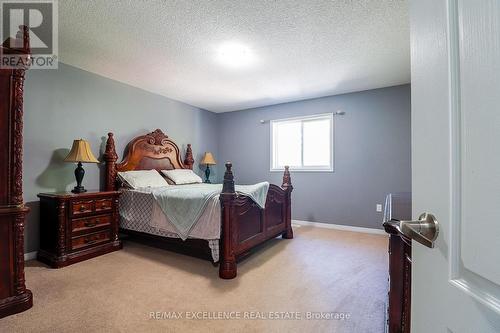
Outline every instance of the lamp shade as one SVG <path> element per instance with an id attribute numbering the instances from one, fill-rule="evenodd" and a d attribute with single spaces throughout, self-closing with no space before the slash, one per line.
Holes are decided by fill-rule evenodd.
<path id="1" fill-rule="evenodd" d="M 67 156 L 64 160 L 66 162 L 72 162 L 93 163 L 98 163 L 100 162 L 96 159 L 91 150 L 90 145 L 86 140 L 81 139 L 79 140 L 74 140 L 71 150 Z"/>
<path id="2" fill-rule="evenodd" d="M 215 165 L 216 163 L 216 162 L 211 152 L 205 152 L 204 156 L 200 164 L 209 165 Z"/>

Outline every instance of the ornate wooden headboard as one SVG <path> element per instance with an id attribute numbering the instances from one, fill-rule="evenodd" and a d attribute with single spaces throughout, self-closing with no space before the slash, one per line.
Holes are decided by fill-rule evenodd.
<path id="1" fill-rule="evenodd" d="M 192 153 L 191 144 L 188 143 L 184 161 L 182 161 L 179 149 L 175 142 L 168 138 L 160 129 L 156 129 L 155 131 L 142 136 L 137 137 L 130 141 L 125 149 L 126 153 L 121 163 L 117 163 L 118 157 L 115 148 L 115 143 L 113 133 L 108 133 L 108 137 L 106 145 L 106 150 L 104 154 L 104 158 L 106 166 L 105 190 L 115 190 L 117 187 L 117 172 L 136 170 L 150 170 L 193 169 L 194 159 Z"/>

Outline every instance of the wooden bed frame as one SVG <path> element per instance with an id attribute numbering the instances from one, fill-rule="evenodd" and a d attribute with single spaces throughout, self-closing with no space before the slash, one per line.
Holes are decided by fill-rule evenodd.
<path id="1" fill-rule="evenodd" d="M 250 250 L 268 240 L 280 235 L 286 239 L 293 239 L 293 233 L 291 225 L 291 193 L 293 189 L 288 167 L 285 168 L 282 187 L 271 184 L 268 191 L 265 209 L 261 209 L 250 197 L 235 193 L 234 179 L 232 171 L 232 165 L 229 161 L 226 165 L 222 192 L 220 196 L 221 208 L 221 236 L 220 247 L 219 276 L 224 279 L 231 279 L 237 276 L 237 260 L 247 255 Z M 158 129 L 153 132 L 133 139 L 127 146 L 125 157 L 121 163 L 117 163 L 118 157 L 115 148 L 113 133 L 108 133 L 108 137 L 104 157 L 106 168 L 105 186 L 107 190 L 117 190 L 121 185 L 117 178 L 117 172 L 137 170 L 193 169 L 194 160 L 190 143 L 187 147 L 184 161 L 182 161 L 178 146 L 161 131 Z M 182 243 L 182 247 L 191 246 L 199 250 L 199 240 L 189 239 Z M 134 235 L 141 235 L 158 240 L 160 237 L 132 231 L 121 230 Z M 171 248 L 180 245 L 181 241 L 162 238 L 170 244 Z"/>

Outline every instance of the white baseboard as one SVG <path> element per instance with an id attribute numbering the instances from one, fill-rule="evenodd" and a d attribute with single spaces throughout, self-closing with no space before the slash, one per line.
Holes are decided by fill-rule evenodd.
<path id="1" fill-rule="evenodd" d="M 25 253 L 24 255 L 24 259 L 25 261 L 35 259 L 37 255 L 37 251 L 33 251 L 35 252 Z"/>
<path id="2" fill-rule="evenodd" d="M 310 226 L 329 229 L 343 230 L 346 231 L 366 233 L 383 235 L 387 235 L 384 230 L 371 228 L 359 227 L 350 226 L 334 224 L 316 222 L 312 222 L 300 220 L 292 220 L 292 224 L 306 226 Z M 24 255 L 24 260 L 26 261 L 34 259 L 37 257 L 37 251 L 26 253 Z"/>
<path id="3" fill-rule="evenodd" d="M 382 235 L 388 235 L 384 230 L 380 229 L 361 227 L 333 224 L 316 222 L 312 222 L 299 220 L 292 220 L 292 224 L 295 224 L 301 226 L 309 226 L 329 229 L 333 229 L 346 231 L 366 233 Z"/>

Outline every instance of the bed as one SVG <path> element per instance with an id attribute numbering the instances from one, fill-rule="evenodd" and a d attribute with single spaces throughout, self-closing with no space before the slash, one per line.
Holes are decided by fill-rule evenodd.
<path id="1" fill-rule="evenodd" d="M 237 276 L 237 261 L 248 254 L 251 250 L 268 240 L 280 236 L 285 239 L 293 239 L 293 233 L 291 225 L 291 193 L 293 189 L 289 169 L 285 167 L 282 186 L 270 184 L 263 209 L 249 196 L 236 191 L 231 162 L 227 162 L 221 191 L 217 198 L 218 204 L 216 209 L 213 202 L 211 213 L 220 215 L 220 219 L 215 227 L 199 221 L 186 240 L 181 240 L 173 230 L 152 228 L 143 224 L 141 226 L 131 225 L 139 219 L 127 217 L 127 212 L 133 214 L 134 209 L 140 214 L 145 212 L 153 217 L 159 218 L 158 211 L 148 193 L 138 193 L 124 192 L 120 201 L 121 223 L 120 231 L 126 234 L 147 239 L 164 245 L 170 249 L 199 256 L 205 252 L 214 263 L 219 262 L 219 276 L 224 279 L 231 279 Z M 141 170 L 156 170 L 193 169 L 194 161 L 191 144 L 186 145 L 185 159 L 181 158 L 180 150 L 176 143 L 158 129 L 153 132 L 137 137 L 128 143 L 122 162 L 118 163 L 113 132 L 108 134 L 104 156 L 105 164 L 105 190 L 116 190 L 122 187 L 118 172 Z M 138 207 L 140 201 L 144 207 Z M 131 195 L 136 199 L 126 198 Z M 142 199 L 137 199 L 142 194 Z M 167 226 L 169 221 L 164 221 Z"/>

